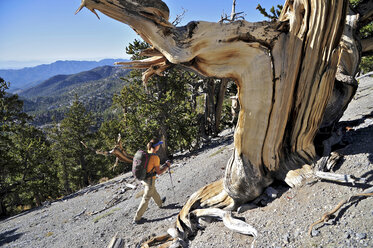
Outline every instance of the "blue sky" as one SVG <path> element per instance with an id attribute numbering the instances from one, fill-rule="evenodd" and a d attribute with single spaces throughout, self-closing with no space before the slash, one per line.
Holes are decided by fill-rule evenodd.
<path id="1" fill-rule="evenodd" d="M 79 14 L 73 15 L 80 4 L 80 0 L 0 0 L 0 32 L 1 36 L 0 47 L 0 68 L 15 68 L 53 62 L 57 60 L 97 60 L 105 58 L 129 58 L 125 53 L 125 46 L 139 36 L 126 25 L 111 19 L 99 12 L 100 20 L 88 10 L 84 8 Z M 193 20 L 218 21 L 223 12 L 229 14 L 231 10 L 232 0 L 164 0 L 170 9 L 171 16 L 170 21 L 174 20 L 176 15 L 186 11 L 181 25 Z M 236 12 L 244 11 L 246 20 L 252 22 L 266 20 L 255 8 L 259 3 L 268 10 L 272 5 L 283 4 L 284 0 L 237 0 Z"/>

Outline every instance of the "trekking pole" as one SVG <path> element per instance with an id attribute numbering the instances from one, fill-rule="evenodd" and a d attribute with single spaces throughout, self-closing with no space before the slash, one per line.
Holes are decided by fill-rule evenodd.
<path id="1" fill-rule="evenodd" d="M 174 196 L 174 200 L 176 200 L 176 197 L 174 187 L 173 180 L 171 174 L 171 169 L 169 166 L 168 172 L 170 176 L 170 179 L 171 183 Z"/>

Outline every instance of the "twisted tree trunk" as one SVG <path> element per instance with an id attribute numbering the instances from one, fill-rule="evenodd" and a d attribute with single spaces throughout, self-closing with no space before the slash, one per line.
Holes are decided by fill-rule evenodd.
<path id="1" fill-rule="evenodd" d="M 300 178 L 307 173 L 310 167 L 306 165 L 312 162 L 317 155 L 314 142 L 320 127 L 331 132 L 333 126 L 341 116 L 354 94 L 357 85 L 354 79 L 360 59 L 360 45 L 356 38 L 356 29 L 360 16 L 350 10 L 347 0 L 298 0 L 286 1 L 278 21 L 251 23 L 244 21 L 237 21 L 225 23 L 192 22 L 182 27 L 175 27 L 168 21 L 169 13 L 168 7 L 160 0 L 141 1 L 137 0 L 82 0 L 81 8 L 86 7 L 92 11 L 97 10 L 119 21 L 129 25 L 146 41 L 153 47 L 143 53 L 152 56 L 145 60 L 119 64 L 128 65 L 134 68 L 144 68 L 144 82 L 153 74 L 160 74 L 169 67 L 176 64 L 192 69 L 208 77 L 231 78 L 237 83 L 240 108 L 238 122 L 234 137 L 234 151 L 231 158 L 228 162 L 224 179 L 205 187 L 191 197 L 179 215 L 177 227 L 181 237 L 187 235 L 186 227 L 193 229 L 188 213 L 197 208 L 215 206 L 222 208 L 233 208 L 240 204 L 254 199 L 276 178 L 283 180 L 292 186 L 298 183 Z"/>

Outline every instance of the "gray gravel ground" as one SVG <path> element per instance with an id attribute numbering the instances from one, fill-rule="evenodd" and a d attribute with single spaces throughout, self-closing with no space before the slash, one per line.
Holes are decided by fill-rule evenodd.
<path id="1" fill-rule="evenodd" d="M 41 207 L 0 221 L 0 247 L 101 247 L 106 247 L 115 233 L 126 242 L 126 247 L 135 247 L 138 242 L 152 235 L 162 235 L 172 226 L 179 211 L 190 195 L 201 187 L 222 177 L 226 163 L 233 150 L 233 133 L 227 130 L 218 138 L 212 140 L 210 145 L 193 154 L 178 157 L 174 162 L 172 173 L 175 195 L 172 189 L 169 174 L 163 174 L 157 179 L 156 186 L 161 195 L 167 197 L 164 209 L 158 209 L 155 203 L 151 202 L 144 216 L 147 220 L 144 224 L 136 225 L 131 224 L 135 212 L 140 201 L 135 195 L 141 190 L 141 185 L 132 178 L 130 172 L 103 183 L 89 187 L 64 198 Z M 348 204 L 335 214 L 335 218 L 315 227 L 311 238 L 307 233 L 308 227 L 325 213 L 331 210 L 342 200 L 351 194 L 361 192 L 367 185 L 340 184 L 310 179 L 308 183 L 301 187 L 292 189 L 281 183 L 276 183 L 271 187 L 279 193 L 271 198 L 267 196 L 254 209 L 235 215 L 244 219 L 258 230 L 259 234 L 254 247 L 373 247 L 373 197 L 363 199 L 355 204 Z M 343 161 L 335 166 L 334 173 L 351 174 L 368 179 L 369 184 L 373 184 L 373 78 L 365 78 L 360 80 L 359 90 L 340 122 L 343 127 L 350 126 L 350 131 L 345 134 L 345 139 L 351 144 L 338 151 L 344 155 Z M 253 241 L 252 237 L 235 233 L 225 228 L 222 222 L 213 222 L 207 226 L 205 230 L 199 231 L 195 238 L 189 243 L 190 247 L 202 248 L 207 247 L 250 247 Z M 136 189 L 131 189 L 125 185 L 129 183 L 136 185 Z M 113 205 L 100 213 L 91 214 Z"/>

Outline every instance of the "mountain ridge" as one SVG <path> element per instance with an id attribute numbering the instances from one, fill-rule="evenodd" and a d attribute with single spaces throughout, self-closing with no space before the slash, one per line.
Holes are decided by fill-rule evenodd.
<path id="1" fill-rule="evenodd" d="M 117 67 L 109 66 L 105 66 L 97 67 L 87 71 L 83 71 L 78 73 L 66 75 L 56 75 L 39 83 L 39 84 L 35 86 L 18 92 L 19 95 L 28 98 L 33 98 L 45 96 L 49 96 L 58 95 L 62 93 L 68 87 L 81 84 L 86 83 L 90 81 L 94 81 L 99 80 L 118 75 L 118 80 L 124 70 L 124 69 Z"/>
<path id="2" fill-rule="evenodd" d="M 102 121 L 105 114 L 109 114 L 112 103 L 113 95 L 121 90 L 126 83 L 121 78 L 126 77 L 130 70 L 112 66 L 101 66 L 90 70 L 68 75 L 57 75 L 43 81 L 35 86 L 17 93 L 24 102 L 24 111 L 34 117 L 32 123 L 37 126 L 43 126 L 52 123 L 53 119 L 58 122 L 64 118 L 64 114 L 77 96 L 79 101 L 83 102 L 86 109 L 95 115 L 98 122 Z"/>
<path id="3" fill-rule="evenodd" d="M 22 69 L 0 69 L 0 75 L 5 81 L 10 82 L 10 92 L 17 93 L 18 90 L 24 90 L 32 87 L 45 80 L 57 75 L 65 75 L 78 73 L 84 71 L 90 70 L 97 67 L 108 65 L 112 65 L 116 62 L 126 60 L 120 59 L 112 59 L 104 59 L 97 61 L 91 61 L 63 60 L 65 61 L 59 60 L 54 62 L 50 64 L 42 64 L 37 66 L 31 67 L 26 67 Z"/>

